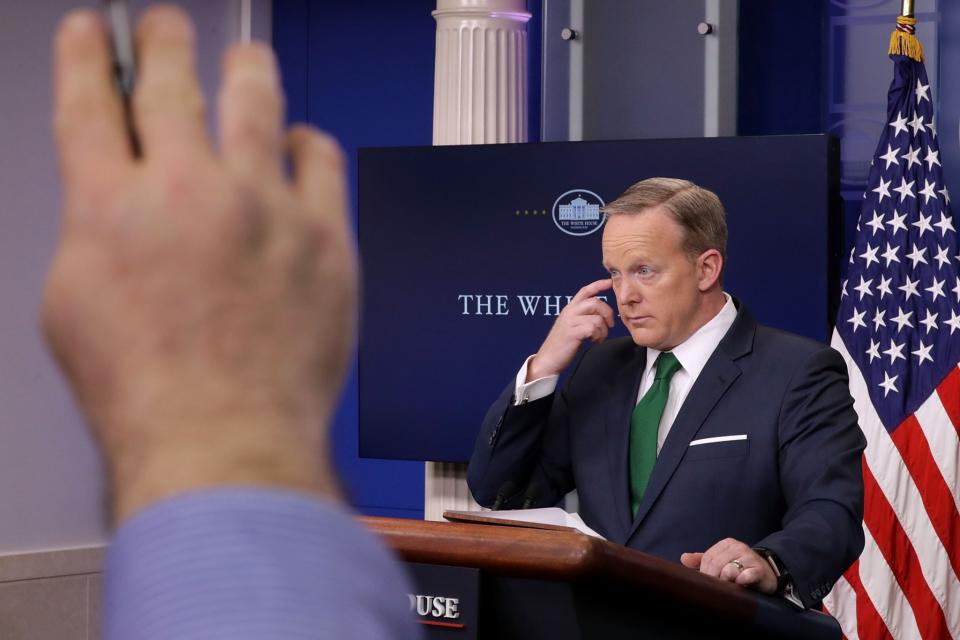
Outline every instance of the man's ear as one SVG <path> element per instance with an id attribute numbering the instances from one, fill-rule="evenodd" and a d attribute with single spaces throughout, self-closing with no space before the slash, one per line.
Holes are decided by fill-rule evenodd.
<path id="1" fill-rule="evenodd" d="M 723 258 L 719 251 L 715 249 L 710 249 L 700 254 L 697 261 L 698 277 L 698 287 L 701 292 L 705 292 L 719 283 L 721 274 L 723 269 Z"/>

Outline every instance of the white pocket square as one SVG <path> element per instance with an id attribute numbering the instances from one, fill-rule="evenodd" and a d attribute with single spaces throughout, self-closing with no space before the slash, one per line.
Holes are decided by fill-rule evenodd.
<path id="1" fill-rule="evenodd" d="M 689 444 L 690 447 L 700 445 L 709 444 L 732 441 L 748 440 L 747 434 L 721 436 L 704 438 L 692 441 Z"/>

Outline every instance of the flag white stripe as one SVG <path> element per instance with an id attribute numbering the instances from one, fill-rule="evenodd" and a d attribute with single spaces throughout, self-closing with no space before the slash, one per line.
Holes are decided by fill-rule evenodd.
<path id="1" fill-rule="evenodd" d="M 838 334 L 834 332 L 831 345 L 841 353 L 847 363 L 851 391 L 861 427 L 868 441 L 865 453 L 867 464 L 905 532 L 918 557 L 923 576 L 944 612 L 948 626 L 954 635 L 960 637 L 960 583 L 951 566 L 949 555 L 932 525 L 917 488 L 913 482 L 904 462 L 870 401 L 865 380 L 856 364 L 851 358 Z M 861 573 L 865 572 L 861 561 Z"/>
<path id="2" fill-rule="evenodd" d="M 832 590 L 824 600 L 825 607 L 838 621 L 845 637 L 849 640 L 858 640 L 856 600 L 855 590 L 842 576 L 835 584 Z"/>
<path id="3" fill-rule="evenodd" d="M 922 638 L 914 613 L 880 550 L 868 529 L 864 526 L 865 546 L 860 558 L 859 573 L 867 596 L 871 601 L 892 635 L 897 640 L 918 640 Z"/>
<path id="4" fill-rule="evenodd" d="M 937 393 L 933 393 L 921 406 L 915 414 L 927 440 L 939 470 L 951 492 L 956 506 L 960 511 L 960 476 L 957 471 L 960 466 L 960 439 Z"/>

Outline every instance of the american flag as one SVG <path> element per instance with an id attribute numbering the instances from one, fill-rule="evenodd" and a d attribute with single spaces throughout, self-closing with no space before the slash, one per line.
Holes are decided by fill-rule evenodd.
<path id="1" fill-rule="evenodd" d="M 826 608 L 837 617 L 847 638 L 960 638 L 960 435 L 960 277 L 960 245 L 950 210 L 950 195 L 944 183 L 929 82 L 923 62 L 903 55 L 892 55 L 895 76 L 888 95 L 888 118 L 873 160 L 831 345 L 846 358 L 855 407 L 868 442 L 863 461 L 865 492 L 865 547 L 858 561 L 844 574 L 825 601 Z"/>

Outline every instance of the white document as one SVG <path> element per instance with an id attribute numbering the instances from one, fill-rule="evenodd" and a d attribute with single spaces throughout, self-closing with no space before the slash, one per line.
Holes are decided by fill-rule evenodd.
<path id="1" fill-rule="evenodd" d="M 511 521 L 517 521 L 570 527 L 584 534 L 603 539 L 603 537 L 588 527 L 577 513 L 568 513 L 557 507 L 545 508 L 518 510 L 485 511 L 481 514 L 486 517 Z"/>

